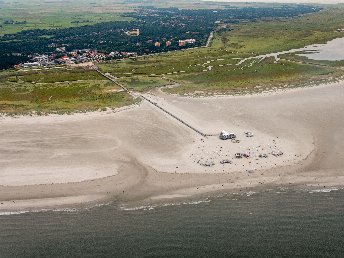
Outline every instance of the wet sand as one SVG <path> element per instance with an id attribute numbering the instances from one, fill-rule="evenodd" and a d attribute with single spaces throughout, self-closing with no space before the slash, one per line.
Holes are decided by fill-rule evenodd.
<path id="1" fill-rule="evenodd" d="M 250 188 L 263 185 L 275 185 L 298 184 L 308 187 L 344 186 L 344 137 L 343 133 L 344 123 L 344 82 L 330 85 L 304 89 L 297 89 L 271 95 L 232 97 L 186 98 L 168 95 L 149 96 L 169 111 L 206 133 L 217 134 L 222 130 L 234 131 L 241 143 L 220 140 L 217 136 L 205 138 L 195 132 L 147 102 L 143 102 L 138 106 L 115 113 L 111 112 L 80 114 L 64 116 L 0 118 L 0 211 L 72 206 L 82 203 L 88 205 L 116 200 L 125 203 L 147 203 L 181 198 L 223 190 L 249 191 Z M 233 155 L 238 152 L 249 153 L 250 158 L 236 159 Z M 243 132 L 250 131 L 254 133 L 254 137 L 248 139 Z M 221 164 L 220 161 L 229 158 L 233 164 Z M 277 157 L 271 154 L 280 150 L 284 155 Z M 263 152 L 267 154 L 268 158 L 258 158 Z"/>

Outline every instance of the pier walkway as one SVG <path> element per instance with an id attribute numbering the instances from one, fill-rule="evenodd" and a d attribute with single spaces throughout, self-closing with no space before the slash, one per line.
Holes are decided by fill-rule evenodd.
<path id="1" fill-rule="evenodd" d="M 96 69 L 97 72 L 120 87 L 125 91 L 135 98 L 138 97 L 139 97 L 148 102 L 162 111 L 181 123 L 198 134 L 204 137 L 215 136 L 217 136 L 217 133 L 216 135 L 212 134 L 208 134 L 204 133 L 198 129 L 191 125 L 187 122 L 178 117 L 159 105 L 159 104 L 153 101 L 141 94 L 135 93 L 134 93 L 129 90 L 124 86 L 116 81 L 116 80 L 112 75 L 103 73 L 98 69 Z"/>

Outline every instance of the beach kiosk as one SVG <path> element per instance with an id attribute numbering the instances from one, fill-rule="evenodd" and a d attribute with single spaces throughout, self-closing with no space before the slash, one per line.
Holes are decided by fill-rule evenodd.
<path id="1" fill-rule="evenodd" d="M 221 131 L 220 135 L 219 136 L 220 139 L 224 140 L 231 139 L 235 139 L 236 137 L 237 136 L 233 133 L 230 133 L 225 131 Z"/>

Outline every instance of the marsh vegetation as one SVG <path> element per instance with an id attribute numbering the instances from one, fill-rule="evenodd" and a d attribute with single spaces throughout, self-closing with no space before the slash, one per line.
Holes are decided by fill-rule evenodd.
<path id="1" fill-rule="evenodd" d="M 0 73 L 0 113 L 13 114 L 22 114 L 69 113 L 90 111 L 118 107 L 135 103 L 131 96 L 121 90 L 120 88 L 104 78 L 94 71 L 89 71 L 81 69 L 56 69 L 42 70 L 12 71 L 8 70 Z"/>

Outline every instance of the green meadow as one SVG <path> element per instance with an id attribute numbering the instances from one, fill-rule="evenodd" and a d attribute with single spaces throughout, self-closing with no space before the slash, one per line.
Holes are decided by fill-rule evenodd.
<path id="1" fill-rule="evenodd" d="M 64 69 L 53 68 L 46 70 L 38 70 L 17 71 L 9 70 L 0 72 L 0 113 L 13 114 L 30 114 L 34 112 L 38 114 L 51 113 L 56 113 L 61 114 L 65 113 L 82 112 L 119 107 L 131 104 L 135 102 L 130 95 L 124 92 L 118 87 L 94 71 L 89 71 L 81 69 Z"/>
<path id="2" fill-rule="evenodd" d="M 53 1 L 55 2 L 33 0 L 31 1 L 24 0 L 20 1 L 0 1 L 0 35 L 17 33 L 24 30 L 41 29 L 56 29 L 89 25 L 111 21 L 125 21 L 130 19 L 121 13 L 132 11 L 119 5 L 113 5 L 112 8 L 100 8 L 91 3 L 83 1 Z"/>

